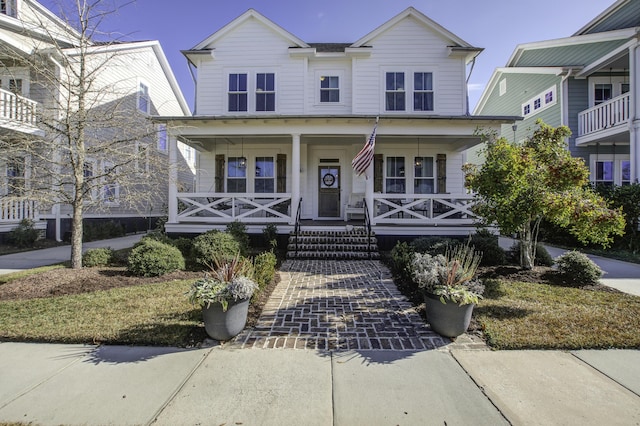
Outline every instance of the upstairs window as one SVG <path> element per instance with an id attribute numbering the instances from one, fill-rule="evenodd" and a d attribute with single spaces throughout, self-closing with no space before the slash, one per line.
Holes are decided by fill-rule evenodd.
<path id="1" fill-rule="evenodd" d="M 324 103 L 329 102 L 340 102 L 339 76 L 320 76 L 320 102 Z"/>
<path id="2" fill-rule="evenodd" d="M 556 88 L 555 85 L 548 89 L 538 94 L 534 97 L 528 100 L 522 104 L 522 115 L 525 117 L 532 114 L 536 114 L 541 111 L 556 104 L 557 102 Z"/>
<path id="3" fill-rule="evenodd" d="M 149 87 L 145 84 L 141 82 L 139 84 L 137 106 L 138 110 L 146 114 L 150 114 L 150 108 Z"/>
<path id="4" fill-rule="evenodd" d="M 26 164 L 24 158 L 15 158 L 7 163 L 6 168 L 6 194 L 10 196 L 23 196 L 25 191 L 25 176 Z"/>
<path id="5" fill-rule="evenodd" d="M 434 111 L 433 76 L 432 72 L 416 72 L 414 75 L 414 111 Z"/>
<path id="6" fill-rule="evenodd" d="M 102 194 L 103 202 L 108 203 L 114 204 L 118 202 L 119 198 L 119 186 L 116 178 L 117 172 L 117 168 L 115 164 L 109 161 L 103 161 L 103 169 L 104 181 Z"/>
<path id="7" fill-rule="evenodd" d="M 275 111 L 275 73 L 258 73 L 256 76 L 256 111 Z"/>
<path id="8" fill-rule="evenodd" d="M 406 94 L 405 89 L 405 81 L 403 72 L 386 72 L 385 110 L 390 111 L 405 111 L 405 98 Z"/>
<path id="9" fill-rule="evenodd" d="M 9 79 L 9 91 L 15 94 L 19 95 L 23 95 L 23 80 L 21 79 Z"/>
<path id="10" fill-rule="evenodd" d="M 17 17 L 17 15 L 16 0 L 0 0 L 0 13 L 10 16 L 15 17 Z"/>
<path id="11" fill-rule="evenodd" d="M 385 192 L 388 193 L 406 193 L 405 174 L 405 157 L 387 157 Z"/>
<path id="12" fill-rule="evenodd" d="M 594 89 L 594 105 L 597 105 L 612 99 L 612 84 L 595 84 Z"/>
<path id="13" fill-rule="evenodd" d="M 275 188 L 274 184 L 275 180 L 274 165 L 274 157 L 256 157 L 255 172 L 255 193 L 273 193 Z"/>
<path id="14" fill-rule="evenodd" d="M 159 124 L 157 127 L 157 147 L 158 151 L 165 153 L 168 152 L 168 142 L 167 129 L 166 124 Z"/>
<path id="15" fill-rule="evenodd" d="M 228 110 L 231 112 L 246 112 L 248 108 L 247 74 L 229 74 L 229 81 L 228 104 Z"/>

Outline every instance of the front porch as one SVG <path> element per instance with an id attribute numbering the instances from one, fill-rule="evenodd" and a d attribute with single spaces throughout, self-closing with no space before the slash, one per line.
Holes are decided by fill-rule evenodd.
<path id="1" fill-rule="evenodd" d="M 9 197 L 0 198 L 0 233 L 8 232 L 16 228 L 20 223 L 24 219 L 32 220 L 36 229 L 46 229 L 46 221 L 40 221 L 40 215 L 37 202 L 33 200 Z"/>
<path id="2" fill-rule="evenodd" d="M 628 92 L 583 111 L 578 114 L 578 133 L 576 141 L 576 146 L 599 142 L 616 141 L 620 142 L 629 141 L 630 106 L 631 97 Z"/>

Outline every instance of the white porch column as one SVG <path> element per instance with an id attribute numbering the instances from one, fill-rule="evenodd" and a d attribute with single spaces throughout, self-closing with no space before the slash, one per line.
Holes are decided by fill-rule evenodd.
<path id="1" fill-rule="evenodd" d="M 168 190 L 168 223 L 176 223 L 178 211 L 177 210 L 178 203 L 177 196 L 177 184 L 178 180 L 177 165 L 178 152 L 177 145 L 177 139 L 173 136 L 169 134 L 169 161 L 168 170 L 169 174 L 168 177 L 169 181 Z"/>
<path id="2" fill-rule="evenodd" d="M 630 176 L 631 182 L 638 182 L 640 178 L 640 124 L 638 115 L 640 111 L 640 85 L 638 80 L 640 68 L 638 61 L 639 57 L 638 52 L 638 46 L 636 45 L 629 48 L 629 67 L 631 100 L 630 105 L 630 122 L 629 127 L 630 137 L 629 141 L 630 157 Z"/>
<path id="3" fill-rule="evenodd" d="M 300 167 L 301 163 L 300 158 L 300 134 L 292 134 L 292 145 L 291 162 L 292 166 L 291 179 L 291 218 L 290 225 L 294 225 L 297 211 L 300 200 L 300 178 L 301 180 Z"/>

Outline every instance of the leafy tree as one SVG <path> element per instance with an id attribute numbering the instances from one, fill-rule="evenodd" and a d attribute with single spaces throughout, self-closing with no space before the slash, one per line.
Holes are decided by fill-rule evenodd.
<path id="1" fill-rule="evenodd" d="M 626 224 L 625 229 L 625 244 L 627 249 L 633 252 L 640 250 L 640 236 L 638 231 L 640 219 L 640 184 L 635 183 L 622 186 L 613 186 L 597 185 L 596 191 L 610 201 L 612 206 L 617 208 L 620 207 L 624 215 Z"/>
<path id="2" fill-rule="evenodd" d="M 517 233 L 522 248 L 520 263 L 524 269 L 533 269 L 536 243 L 540 223 L 543 218 L 567 230 L 580 241 L 602 244 L 605 248 L 611 243 L 614 235 L 621 235 L 624 228 L 624 219 L 620 209 L 610 209 L 604 199 L 592 190 L 588 183 L 589 171 L 581 158 L 572 157 L 564 140 L 572 133 L 566 126 L 554 128 L 539 121 L 533 135 L 522 144 L 512 143 L 503 137 L 498 139 L 491 135 L 485 135 L 486 147 L 484 151 L 486 162 L 479 168 L 468 163 L 464 167 L 466 186 L 477 193 L 477 202 L 473 210 L 488 224 L 496 223 L 504 234 Z"/>

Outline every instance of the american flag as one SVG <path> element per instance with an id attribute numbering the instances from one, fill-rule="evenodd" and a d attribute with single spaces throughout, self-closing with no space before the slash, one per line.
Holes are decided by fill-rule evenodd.
<path id="1" fill-rule="evenodd" d="M 376 122 L 373 130 L 370 136 L 366 142 L 364 146 L 352 161 L 352 166 L 354 170 L 358 176 L 362 175 L 367 169 L 373 160 L 374 154 L 375 143 L 375 139 L 378 122 L 378 118 L 376 118 Z"/>

